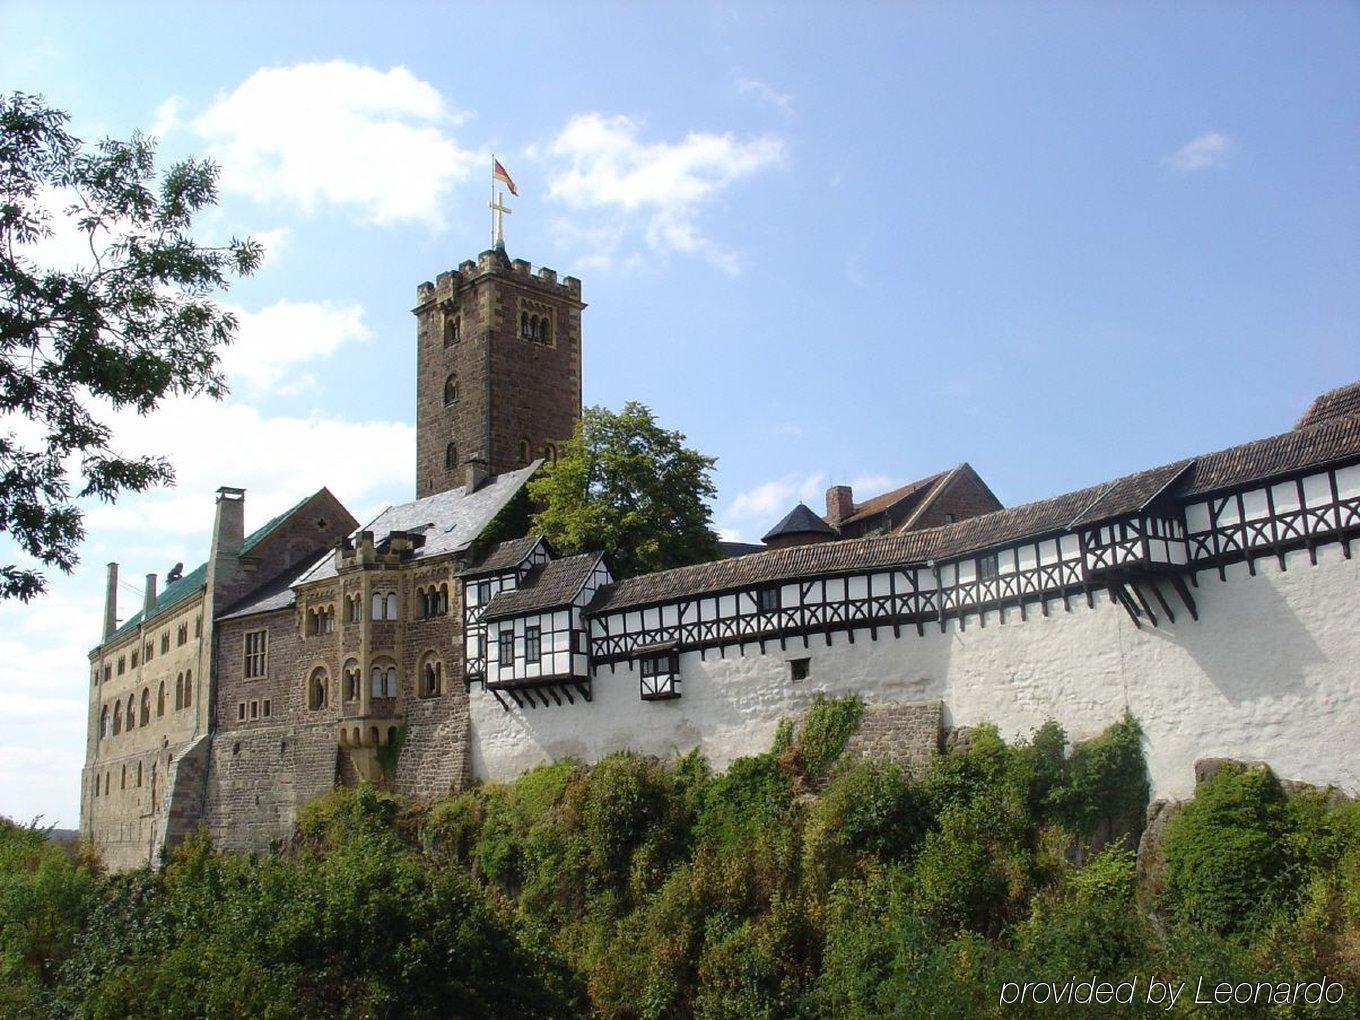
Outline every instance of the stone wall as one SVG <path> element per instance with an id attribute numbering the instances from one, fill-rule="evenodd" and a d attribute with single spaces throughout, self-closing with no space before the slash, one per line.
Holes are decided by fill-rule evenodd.
<path id="1" fill-rule="evenodd" d="M 858 695 L 868 704 L 940 700 L 946 727 L 994 723 L 1006 739 L 1028 736 L 1048 719 L 1059 721 L 1072 741 L 1092 737 L 1130 710 L 1143 727 L 1153 797 L 1185 797 L 1193 784 L 1193 762 L 1208 755 L 1266 761 L 1282 777 L 1357 791 L 1360 781 L 1351 748 L 1360 726 L 1360 631 L 1354 614 L 1360 558 L 1346 559 L 1339 545 L 1320 546 L 1314 567 L 1306 551 L 1288 552 L 1283 572 L 1273 558 L 1257 561 L 1255 577 L 1244 564 L 1198 574 L 1199 622 L 1182 613 L 1158 627 L 1135 628 L 1128 615 L 1101 592 L 1090 608 L 1083 599 L 1049 600 L 1049 614 L 988 611 L 985 627 L 973 615 L 961 629 L 958 620 L 893 637 L 891 628 L 835 634 L 762 654 L 758 645 L 681 655 L 681 698 L 642 703 L 637 672 L 626 664 L 598 669 L 591 702 L 545 709 L 504 711 L 489 691 L 470 691 L 473 772 L 479 778 L 508 779 L 541 762 L 572 755 L 591 761 L 624 747 L 664 756 L 698 747 L 721 769 L 734 758 L 768 749 L 779 719 L 801 715 L 818 691 L 831 696 Z M 809 659 L 808 679 L 792 681 L 788 659 Z"/>
<path id="2" fill-rule="evenodd" d="M 858 727 L 847 743 L 847 756 L 873 758 L 895 762 L 910 774 L 919 777 L 941 750 L 944 705 L 939 699 L 909 703 L 887 703 L 867 705 L 863 709 Z"/>

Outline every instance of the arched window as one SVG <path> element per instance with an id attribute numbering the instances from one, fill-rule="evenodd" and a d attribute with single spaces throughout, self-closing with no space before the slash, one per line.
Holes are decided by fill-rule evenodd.
<path id="1" fill-rule="evenodd" d="M 446 470 L 453 470 L 457 468 L 459 463 L 457 449 L 455 443 L 449 443 L 446 448 L 445 455 L 445 464 Z"/>
<path id="2" fill-rule="evenodd" d="M 557 460 L 557 449 L 554 443 L 546 443 L 543 452 L 545 459 L 554 465 Z"/>
<path id="3" fill-rule="evenodd" d="M 396 592 L 389 592 L 386 597 L 386 618 L 390 620 L 396 620 L 398 617 L 398 602 Z"/>
<path id="4" fill-rule="evenodd" d="M 550 331 L 550 317 L 544 316 L 540 324 L 539 341 L 544 344 L 549 344 L 551 340 Z"/>
<path id="5" fill-rule="evenodd" d="M 385 697 L 396 697 L 397 679 L 397 671 L 395 667 L 388 667 L 385 677 Z"/>
<path id="6" fill-rule="evenodd" d="M 102 708 L 100 719 L 100 738 L 107 738 L 109 735 L 109 711 L 107 705 Z"/>
<path id="7" fill-rule="evenodd" d="M 529 317 L 527 312 L 521 312 L 520 321 L 520 332 L 521 336 L 526 338 L 530 337 L 530 330 Z"/>
<path id="8" fill-rule="evenodd" d="M 149 688 L 144 688 L 141 696 L 140 717 L 140 725 L 144 727 L 149 724 L 151 716 L 151 704 Z"/>
<path id="9" fill-rule="evenodd" d="M 358 699 L 360 695 L 360 688 L 361 672 L 357 662 L 348 659 L 343 668 L 343 696 L 345 701 L 353 701 Z"/>
<path id="10" fill-rule="evenodd" d="M 184 706 L 184 679 L 182 671 L 177 677 L 176 681 L 175 704 L 175 709 L 180 711 Z"/>
<path id="11" fill-rule="evenodd" d="M 444 394 L 443 401 L 445 406 L 449 406 L 457 401 L 459 395 L 457 373 L 448 375 L 444 387 Z"/>
<path id="12" fill-rule="evenodd" d="M 448 613 L 449 593 L 449 586 L 446 584 L 441 584 L 439 590 L 437 611 L 439 615 L 445 615 Z"/>
<path id="13" fill-rule="evenodd" d="M 442 664 L 437 660 L 431 659 L 425 663 L 421 671 L 419 696 L 423 698 L 437 697 L 441 692 L 442 682 Z"/>
<path id="14" fill-rule="evenodd" d="M 163 717 L 165 710 L 165 705 L 166 701 L 164 681 L 161 681 L 158 688 L 156 713 L 158 717 Z"/>
<path id="15" fill-rule="evenodd" d="M 116 736 L 123 732 L 123 703 L 120 701 L 116 701 L 113 707 L 113 734 Z"/>
<path id="16" fill-rule="evenodd" d="M 127 699 L 126 724 L 129 731 L 134 728 L 136 719 L 136 712 L 135 697 L 133 694 L 129 694 Z"/>
<path id="17" fill-rule="evenodd" d="M 384 614 L 385 600 L 383 594 L 379 592 L 375 592 L 372 596 L 371 605 L 371 619 L 376 620 L 384 619 L 385 613 Z"/>
<path id="18" fill-rule="evenodd" d="M 127 783 L 127 767 L 125 763 L 122 767 L 121 772 L 120 789 L 126 789 Z"/>
<path id="19" fill-rule="evenodd" d="M 308 705 L 311 710 L 318 710 L 327 707 L 328 697 L 328 678 L 324 668 L 318 668 L 311 675 L 308 686 Z"/>
<path id="20" fill-rule="evenodd" d="M 140 761 L 137 763 L 136 782 L 136 787 L 141 788 L 143 781 L 143 765 Z"/>
<path id="21" fill-rule="evenodd" d="M 185 674 L 184 689 L 184 705 L 186 708 L 191 706 L 192 702 L 192 670 L 186 670 Z"/>
<path id="22" fill-rule="evenodd" d="M 519 446 L 519 463 L 522 465 L 528 464 L 530 457 L 530 444 L 528 438 L 520 439 Z"/>
<path id="23" fill-rule="evenodd" d="M 458 316 L 454 316 L 446 315 L 443 324 L 443 336 L 444 346 L 451 346 L 459 341 L 461 337 L 461 324 Z"/>

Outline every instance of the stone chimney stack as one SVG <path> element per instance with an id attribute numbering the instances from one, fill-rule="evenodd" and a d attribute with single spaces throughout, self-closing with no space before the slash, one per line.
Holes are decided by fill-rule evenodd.
<path id="1" fill-rule="evenodd" d="M 846 485 L 838 485 L 827 489 L 826 496 L 827 521 L 835 527 L 854 514 L 853 492 L 851 487 Z"/>
<path id="2" fill-rule="evenodd" d="M 153 613 L 157 595 L 157 575 L 153 573 L 148 573 L 145 580 L 143 615 L 143 622 L 149 620 Z"/>
<path id="3" fill-rule="evenodd" d="M 216 515 L 213 538 L 214 553 L 218 555 L 239 553 L 244 541 L 244 503 L 245 489 L 221 486 L 217 491 Z"/>
<path id="4" fill-rule="evenodd" d="M 111 561 L 107 566 L 106 597 L 102 640 L 108 640 L 117 629 L 117 592 L 119 564 Z"/>
<path id="5" fill-rule="evenodd" d="M 481 487 L 490 476 L 487 462 L 479 452 L 468 458 L 464 464 L 464 476 L 465 494 L 469 494 Z"/>

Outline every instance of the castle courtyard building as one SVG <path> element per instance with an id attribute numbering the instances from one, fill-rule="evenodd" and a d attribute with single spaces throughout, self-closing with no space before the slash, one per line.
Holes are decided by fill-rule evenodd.
<path id="1" fill-rule="evenodd" d="M 89 739 L 82 791 L 82 829 L 115 868 L 145 863 L 199 824 L 225 849 L 258 851 L 289 836 L 301 804 L 336 785 L 370 780 L 427 799 L 567 757 L 590 761 L 623 748 L 666 757 L 698 748 L 718 767 L 768 746 L 781 719 L 800 715 L 818 694 L 861 697 L 875 750 L 915 770 L 941 749 L 948 731 L 987 722 L 1020 737 L 1053 718 L 1081 740 L 1131 711 L 1142 726 L 1154 797 L 1188 796 L 1199 757 L 1265 760 L 1283 777 L 1360 791 L 1349 745 L 1360 725 L 1360 629 L 1354 609 L 1360 570 L 1360 382 L 1320 396 L 1292 429 L 1024 505 L 1005 508 L 968 463 L 867 499 L 834 485 L 822 516 L 801 503 L 767 534 L 759 551 L 628 579 L 615 576 L 609 550 L 565 557 L 528 529 L 527 483 L 570 435 L 581 413 L 581 282 L 507 258 L 498 247 L 417 288 L 417 496 L 361 525 L 324 489 L 246 537 L 242 491 L 220 490 L 211 553 L 202 567 L 149 589 L 142 612 L 119 624 L 113 566 L 103 640 L 92 652 Z"/>

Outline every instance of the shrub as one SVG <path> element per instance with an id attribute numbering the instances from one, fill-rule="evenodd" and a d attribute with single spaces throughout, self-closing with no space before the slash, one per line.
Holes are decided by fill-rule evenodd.
<path id="1" fill-rule="evenodd" d="M 785 750 L 780 746 L 787 743 L 787 734 L 778 735 L 773 753 L 779 755 L 783 764 L 796 778 L 815 783 L 825 777 L 842 753 L 849 738 L 857 726 L 862 712 L 862 703 L 857 697 L 830 699 L 819 693 L 815 698 L 791 744 Z"/>
<path id="2" fill-rule="evenodd" d="M 1178 919 L 1220 934 L 1240 931 L 1266 920 L 1279 904 L 1288 862 L 1285 839 L 1288 815 L 1281 786 L 1267 769 L 1223 765 L 1218 774 L 1198 787 L 1194 799 L 1184 804 L 1168 823 L 1162 846 L 1165 865 L 1163 902 Z"/>

